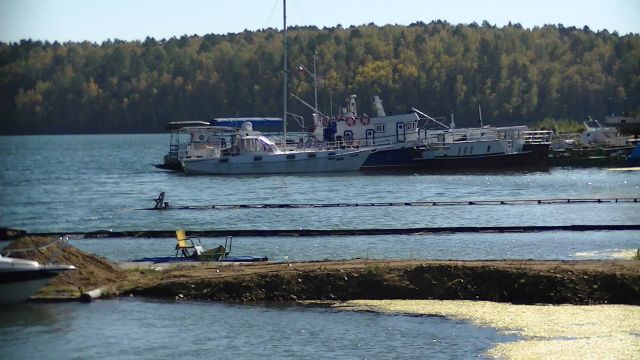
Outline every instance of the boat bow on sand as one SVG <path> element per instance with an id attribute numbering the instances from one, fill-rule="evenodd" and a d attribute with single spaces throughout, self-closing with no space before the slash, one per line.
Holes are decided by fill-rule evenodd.
<path id="1" fill-rule="evenodd" d="M 41 264 L 36 261 L 7 257 L 0 254 L 0 304 L 19 303 L 27 300 L 40 289 L 46 285 L 51 279 L 59 274 L 75 269 L 74 265 L 45 265 Z"/>

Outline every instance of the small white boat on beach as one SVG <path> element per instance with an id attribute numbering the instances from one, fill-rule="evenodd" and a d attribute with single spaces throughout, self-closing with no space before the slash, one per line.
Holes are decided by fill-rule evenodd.
<path id="1" fill-rule="evenodd" d="M 44 265 L 35 261 L 8 257 L 4 256 L 0 254 L 0 304 L 6 304 L 19 303 L 27 300 L 40 289 L 46 285 L 52 278 L 67 271 L 74 270 L 76 266 L 70 265 Z"/>

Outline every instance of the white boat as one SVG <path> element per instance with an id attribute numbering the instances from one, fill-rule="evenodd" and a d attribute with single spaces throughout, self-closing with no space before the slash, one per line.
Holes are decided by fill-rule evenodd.
<path id="1" fill-rule="evenodd" d="M 427 170 L 439 171 L 498 170 L 521 169 L 545 169 L 548 165 L 547 155 L 549 150 L 550 133 L 546 132 L 531 132 L 524 126 L 499 127 L 485 126 L 480 128 L 462 128 L 458 129 L 451 127 L 439 130 L 426 130 L 414 158 L 416 168 Z"/>
<path id="2" fill-rule="evenodd" d="M 598 120 L 589 119 L 589 120 L 583 122 L 585 129 L 580 138 L 580 142 L 585 145 L 608 146 L 624 146 L 629 145 L 627 137 L 620 135 L 620 130 L 615 127 L 608 127 L 602 126 Z"/>
<path id="3" fill-rule="evenodd" d="M 301 144 L 294 149 L 284 150 L 277 146 L 272 140 L 253 130 L 250 122 L 245 122 L 241 129 L 221 127 L 186 128 L 185 131 L 195 134 L 195 138 L 187 144 L 183 151 L 179 155 L 185 173 L 189 175 L 197 175 L 210 174 L 218 175 L 263 174 L 336 172 L 358 171 L 374 148 L 360 148 L 357 144 L 333 143 L 317 143 L 312 146 Z"/>
<path id="4" fill-rule="evenodd" d="M 214 126 L 223 126 L 239 128 L 241 124 L 247 121 L 251 122 L 253 126 L 263 131 L 269 131 L 282 128 L 282 119 L 271 117 L 237 117 L 233 118 L 214 118 L 211 122 L 197 121 L 190 121 L 170 122 L 165 125 L 165 129 L 170 131 L 169 152 L 163 157 L 163 163 L 153 164 L 156 168 L 173 171 L 183 171 L 178 155 L 181 150 L 184 150 L 186 144 L 196 137 L 188 130 L 199 131 L 203 128 Z"/>
<path id="5" fill-rule="evenodd" d="M 229 128 L 219 127 L 220 134 L 215 134 L 209 142 L 204 136 L 205 144 L 196 144 L 179 156 L 185 174 L 237 175 L 242 174 L 283 174 L 341 172 L 358 171 L 368 157 L 376 149 L 371 147 L 362 147 L 358 144 L 328 143 L 310 148 L 296 146 L 292 148 L 285 142 L 281 148 L 258 132 L 254 131 L 250 122 L 245 122 L 242 127 L 233 134 L 228 142 L 226 136 L 220 136 Z M 287 139 L 287 76 L 288 70 L 287 47 L 286 2 L 284 0 L 284 66 L 283 95 L 284 101 L 283 124 L 283 138 Z M 196 145 L 205 145 L 197 150 Z"/>
<path id="6" fill-rule="evenodd" d="M 8 257 L 0 255 L 0 304 L 6 304 L 17 303 L 25 301 L 29 298 L 45 285 L 54 277 L 61 273 L 75 269 L 74 265 L 44 265 L 35 261 Z"/>

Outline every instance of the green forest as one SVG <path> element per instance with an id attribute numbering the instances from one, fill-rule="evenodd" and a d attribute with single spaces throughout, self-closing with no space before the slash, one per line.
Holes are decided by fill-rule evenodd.
<path id="1" fill-rule="evenodd" d="M 315 53 L 317 60 L 319 110 L 330 114 L 350 94 L 358 95 L 358 111 L 373 114 L 371 97 L 379 94 L 388 113 L 403 113 L 414 107 L 432 116 L 448 116 L 453 112 L 458 127 L 478 125 L 478 106 L 481 106 L 484 125 L 538 124 L 544 119 L 584 121 L 589 117 L 602 120 L 607 113 L 609 99 L 640 95 L 640 36 L 553 25 L 526 29 L 518 24 L 496 27 L 486 22 L 482 24 L 456 25 L 436 21 L 427 24 L 420 22 L 407 26 L 371 24 L 347 28 L 294 27 L 289 29 L 289 91 L 313 104 L 313 79 L 299 70 L 301 64 L 312 70 Z M 47 134 L 163 132 L 164 124 L 170 121 L 209 120 L 215 117 L 256 116 L 282 116 L 283 38 L 281 30 L 266 29 L 221 35 L 189 36 L 158 40 L 149 37 L 142 41 L 109 40 L 99 44 L 88 42 L 53 43 L 29 40 L 12 43 L 0 43 L 0 134 Z M 290 97 L 289 110 L 310 120 L 311 111 Z"/>

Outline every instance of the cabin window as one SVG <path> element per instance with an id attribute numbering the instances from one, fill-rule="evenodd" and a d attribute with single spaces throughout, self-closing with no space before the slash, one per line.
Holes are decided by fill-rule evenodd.
<path id="1" fill-rule="evenodd" d="M 487 153 L 489 153 L 491 148 L 491 147 L 489 144 L 487 147 Z"/>
<path id="2" fill-rule="evenodd" d="M 310 158 L 316 158 L 316 153 L 311 153 L 307 154 L 307 157 Z"/>
<path id="3" fill-rule="evenodd" d="M 262 156 L 255 156 L 254 159 L 254 161 L 262 161 Z"/>
<path id="4" fill-rule="evenodd" d="M 386 132 L 386 124 L 375 124 L 375 132 L 379 132 L 383 133 Z"/>
<path id="5" fill-rule="evenodd" d="M 467 148 L 465 145 L 463 153 L 464 154 L 466 155 L 467 153 Z"/>
<path id="6" fill-rule="evenodd" d="M 287 156 L 286 154 L 286 159 L 295 159 L 295 154 L 288 154 Z"/>
<path id="7" fill-rule="evenodd" d="M 229 159 L 227 158 L 221 158 L 219 161 L 219 163 L 228 163 L 229 161 Z"/>
<path id="8" fill-rule="evenodd" d="M 460 155 L 462 150 L 462 147 L 458 147 L 458 155 Z"/>

